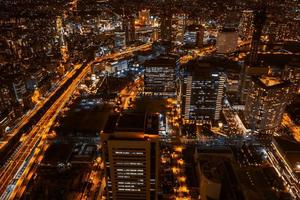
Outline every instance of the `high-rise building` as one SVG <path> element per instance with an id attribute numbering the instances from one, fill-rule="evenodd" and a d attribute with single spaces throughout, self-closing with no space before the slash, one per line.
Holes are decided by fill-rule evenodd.
<path id="1" fill-rule="evenodd" d="M 250 53 L 249 64 L 251 67 L 257 67 L 257 56 L 260 42 L 260 38 L 262 33 L 262 30 L 264 26 L 266 19 L 266 11 L 264 7 L 260 8 L 258 8 L 254 11 L 253 16 L 253 31 L 250 49 Z"/>
<path id="2" fill-rule="evenodd" d="M 269 77 L 265 76 L 260 78 L 253 78 L 248 95 L 246 100 L 245 111 L 245 120 L 246 124 L 250 129 L 264 133 L 274 133 L 278 127 L 280 127 L 284 111 L 289 99 L 291 94 L 290 89 L 291 83 L 288 81 L 282 81 L 281 79 L 274 77 Z"/>
<path id="3" fill-rule="evenodd" d="M 127 45 L 135 41 L 135 27 L 134 18 L 131 16 L 125 16 L 123 19 L 123 28 L 122 28 L 125 33 L 126 43 Z"/>
<path id="4" fill-rule="evenodd" d="M 240 92 L 240 99 L 242 103 L 245 103 L 246 98 L 248 94 L 250 85 L 251 85 L 251 80 L 253 76 L 260 76 L 265 75 L 267 74 L 269 70 L 265 67 L 261 67 L 258 62 L 258 53 L 260 41 L 260 39 L 262 32 L 263 27 L 266 20 L 266 11 L 264 7 L 258 7 L 253 13 L 253 22 L 252 27 L 253 25 L 252 38 L 250 47 L 250 51 L 247 59 L 242 71 L 241 77 Z"/>
<path id="5" fill-rule="evenodd" d="M 114 46 L 117 48 L 122 48 L 126 46 L 126 33 L 123 31 L 115 31 L 114 35 L 115 34 Z"/>
<path id="6" fill-rule="evenodd" d="M 126 114 L 110 116 L 103 131 L 101 133 L 101 138 L 103 153 L 103 157 L 105 161 L 107 194 L 108 199 L 117 200 L 158 200 L 159 180 L 159 163 L 160 159 L 158 139 L 159 116 L 155 114 L 155 115 L 140 113 L 128 113 Z"/>
<path id="7" fill-rule="evenodd" d="M 210 123 L 220 118 L 220 114 L 222 107 L 222 102 L 224 90 L 225 78 L 224 74 L 220 73 L 215 69 L 211 67 L 208 63 L 201 63 L 197 61 L 190 61 L 185 68 L 183 81 L 181 86 L 182 106 L 182 114 L 185 120 L 193 121 L 201 123 Z"/>
<path id="8" fill-rule="evenodd" d="M 161 39 L 165 41 L 171 41 L 172 39 L 172 19 L 171 8 L 171 4 L 169 0 L 166 0 L 164 4 L 165 7 L 161 16 L 160 28 L 161 30 Z"/>
<path id="9" fill-rule="evenodd" d="M 253 29 L 253 23 L 252 25 L 253 19 L 253 11 L 251 10 L 244 10 L 242 13 L 242 14 L 239 26 L 239 35 L 242 40 L 246 40 L 245 41 L 250 39 L 252 35 Z"/>
<path id="10" fill-rule="evenodd" d="M 251 67 L 248 65 L 244 64 L 242 67 L 239 92 L 240 91 L 239 96 L 240 94 L 240 99 L 241 103 L 245 103 L 247 96 L 249 92 L 252 80 L 252 77 L 259 76 L 267 75 L 269 71 L 269 68 L 267 67 Z"/>
<path id="11" fill-rule="evenodd" d="M 175 96 L 176 92 L 176 86 L 177 74 L 179 66 L 179 57 L 176 55 L 172 54 L 168 54 L 166 55 L 162 55 L 157 58 L 150 60 L 146 61 L 144 64 L 145 71 L 144 72 L 144 93 L 147 94 L 158 96 Z"/>
<path id="12" fill-rule="evenodd" d="M 230 53 L 230 52 L 235 50 L 237 46 L 238 38 L 238 32 L 233 28 L 227 28 L 225 27 L 220 30 L 217 37 L 217 42 L 216 44 L 217 52 L 222 54 L 226 53 Z"/>
<path id="13" fill-rule="evenodd" d="M 199 25 L 200 26 L 192 25 L 191 26 L 187 26 L 185 29 L 184 38 L 184 44 L 188 46 L 195 47 L 201 47 L 203 44 L 204 33 L 204 29 L 203 26 Z"/>

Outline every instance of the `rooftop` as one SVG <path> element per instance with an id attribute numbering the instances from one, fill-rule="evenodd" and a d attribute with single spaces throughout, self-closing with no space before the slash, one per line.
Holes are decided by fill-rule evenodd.
<path id="1" fill-rule="evenodd" d="M 289 87 L 291 83 L 289 82 L 291 81 L 283 80 L 279 79 L 281 78 L 274 77 L 264 76 L 262 77 L 254 77 L 253 80 L 258 86 L 266 90 L 273 89 L 279 89 Z"/>
<path id="2" fill-rule="evenodd" d="M 154 114 L 136 113 L 124 113 L 126 114 L 116 115 L 111 115 L 108 120 L 105 127 L 103 132 L 105 133 L 124 132 L 143 132 L 146 134 L 158 134 L 158 126 L 159 124 L 158 119 L 159 121 L 158 115 Z"/>
<path id="3" fill-rule="evenodd" d="M 300 176 L 300 144 L 297 142 L 288 138 L 284 137 L 280 136 L 282 137 L 274 137 L 274 139 L 277 144 L 277 145 L 282 151 L 288 163 L 290 163 L 292 169 L 296 172 L 299 178 Z"/>
<path id="4" fill-rule="evenodd" d="M 277 77 L 261 77 L 260 80 L 262 83 L 269 87 L 272 86 L 277 85 L 282 83 L 283 81 Z"/>
<path id="5" fill-rule="evenodd" d="M 164 67 L 174 66 L 174 68 L 176 64 L 179 60 L 179 56 L 178 56 L 175 54 L 164 54 L 166 55 L 162 55 L 154 59 L 149 60 L 144 63 L 145 67 L 152 67 L 153 65 L 155 66 L 159 65 L 157 66 L 166 66 Z"/>

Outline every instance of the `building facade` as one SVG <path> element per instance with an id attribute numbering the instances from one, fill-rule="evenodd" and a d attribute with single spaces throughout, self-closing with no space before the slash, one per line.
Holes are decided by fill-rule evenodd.
<path id="1" fill-rule="evenodd" d="M 160 158 L 159 154 L 158 115 L 146 115 L 143 113 L 129 113 L 131 114 L 116 115 L 110 116 L 104 130 L 101 134 L 101 138 L 103 153 L 103 157 L 105 161 L 107 188 L 107 199 L 118 200 L 120 199 L 125 200 L 154 200 L 158 199 L 159 181 L 159 164 Z"/>
<path id="2" fill-rule="evenodd" d="M 245 109 L 245 121 L 247 126 L 254 131 L 258 131 L 264 133 L 274 133 L 281 124 L 283 115 L 287 104 L 291 94 L 290 90 L 291 84 L 289 81 L 282 81 L 278 78 L 268 77 L 263 77 L 261 78 L 253 78 L 248 95 L 246 100 Z"/>
<path id="3" fill-rule="evenodd" d="M 220 118 L 220 114 L 222 107 L 222 102 L 224 90 L 225 80 L 225 75 L 212 68 L 209 64 L 205 63 L 197 63 L 197 61 L 193 61 L 188 63 L 185 70 L 184 75 L 183 81 L 181 87 L 182 114 L 185 120 L 198 122 L 201 123 L 210 123 Z"/>
<path id="4" fill-rule="evenodd" d="M 126 47 L 126 33 L 123 31 L 115 31 L 114 35 L 115 34 L 114 46 L 117 48 L 122 48 Z"/>
<path id="5" fill-rule="evenodd" d="M 128 45 L 135 41 L 136 38 L 134 18 L 132 16 L 128 16 L 123 18 L 123 25 L 122 23 L 123 27 L 122 28 L 125 33 L 125 37 L 126 45 Z"/>
<path id="6" fill-rule="evenodd" d="M 187 46 L 195 47 L 199 47 L 203 46 L 204 30 L 204 29 L 201 25 L 197 26 L 193 25 L 195 26 L 187 26 L 185 30 L 184 37 L 184 44 Z"/>
<path id="7" fill-rule="evenodd" d="M 167 54 L 169 55 L 163 55 L 151 60 L 146 61 L 144 64 L 145 71 L 144 72 L 144 93 L 147 94 L 157 96 L 174 96 L 176 93 L 176 85 L 177 73 L 179 66 L 179 58 L 177 55 L 171 54 Z"/>

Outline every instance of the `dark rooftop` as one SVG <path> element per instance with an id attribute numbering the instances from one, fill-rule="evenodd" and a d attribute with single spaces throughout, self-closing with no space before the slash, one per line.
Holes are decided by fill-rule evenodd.
<path id="1" fill-rule="evenodd" d="M 202 29 L 204 28 L 200 25 L 191 25 L 186 27 L 186 31 L 197 31 L 201 30 L 202 27 Z"/>
<path id="2" fill-rule="evenodd" d="M 158 134 L 158 115 L 154 114 L 136 113 L 124 113 L 126 114 L 118 115 L 111 115 L 108 120 L 105 126 L 104 131 L 106 133 L 112 133 L 116 131 L 119 132 L 143 132 L 146 134 Z"/>
<path id="3" fill-rule="evenodd" d="M 146 67 L 159 66 L 163 66 L 167 67 L 175 65 L 174 66 L 174 68 L 176 64 L 179 60 L 179 56 L 175 54 L 164 54 L 166 55 L 162 55 L 154 59 L 149 60 L 144 63 L 145 68 Z"/>
<path id="4" fill-rule="evenodd" d="M 44 164 L 48 164 L 55 165 L 59 163 L 66 163 L 68 162 L 72 152 L 73 146 L 72 144 L 60 143 L 54 143 L 47 149 L 43 162 Z"/>
<path id="5" fill-rule="evenodd" d="M 224 32 L 236 32 L 237 31 L 236 28 L 232 27 L 224 27 L 219 31 Z"/>

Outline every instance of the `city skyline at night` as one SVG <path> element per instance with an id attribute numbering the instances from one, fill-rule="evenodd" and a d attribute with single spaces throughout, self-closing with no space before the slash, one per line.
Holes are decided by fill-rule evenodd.
<path id="1" fill-rule="evenodd" d="M 0 200 L 28 199 L 81 200 L 292 200 L 300 200 L 300 2 L 296 0 L 89 0 L 2 0 L 0 7 Z"/>

